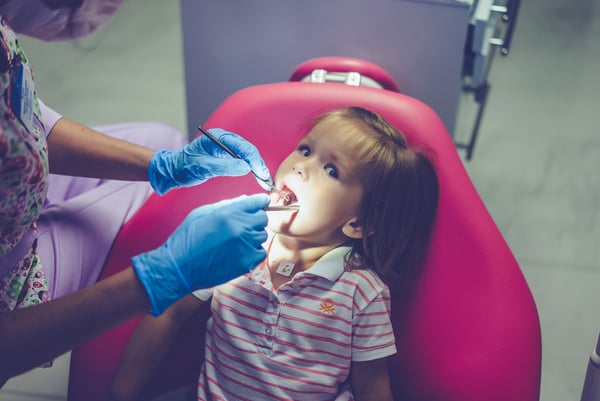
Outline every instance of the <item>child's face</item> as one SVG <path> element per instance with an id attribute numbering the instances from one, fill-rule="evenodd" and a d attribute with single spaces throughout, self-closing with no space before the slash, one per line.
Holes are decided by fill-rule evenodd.
<path id="1" fill-rule="evenodd" d="M 269 228 L 278 234 L 293 237 L 314 245 L 323 245 L 338 244 L 349 238 L 361 238 L 360 228 L 356 223 L 362 192 L 362 185 L 351 175 L 354 164 L 351 149 L 355 141 L 347 130 L 348 122 L 337 120 L 324 120 L 315 126 L 296 148 L 280 165 L 275 176 L 275 185 L 290 196 L 290 203 L 299 205 L 298 212 L 271 212 L 269 218 Z M 273 204 L 283 203 L 283 199 L 274 199 Z"/>

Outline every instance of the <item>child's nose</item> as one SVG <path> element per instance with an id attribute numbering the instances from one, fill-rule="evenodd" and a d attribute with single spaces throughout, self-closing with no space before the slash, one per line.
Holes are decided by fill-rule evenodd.
<path id="1" fill-rule="evenodd" d="M 306 165 L 304 161 L 300 162 L 296 162 L 292 167 L 292 169 L 295 173 L 299 175 L 304 179 L 306 179 L 308 170 Z"/>

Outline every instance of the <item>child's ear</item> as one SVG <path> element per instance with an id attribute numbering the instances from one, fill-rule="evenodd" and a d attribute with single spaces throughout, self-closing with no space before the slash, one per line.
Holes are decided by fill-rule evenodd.
<path id="1" fill-rule="evenodd" d="M 350 220 L 342 227 L 342 232 L 348 237 L 354 239 L 358 239 L 363 237 L 363 229 L 362 225 L 359 224 L 357 218 L 354 218 Z"/>

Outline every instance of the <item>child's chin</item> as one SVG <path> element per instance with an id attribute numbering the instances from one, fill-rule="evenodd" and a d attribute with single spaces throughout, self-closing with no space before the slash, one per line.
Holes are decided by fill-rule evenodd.
<path id="1" fill-rule="evenodd" d="M 298 211 L 274 211 L 272 212 L 267 212 L 268 220 L 268 228 L 272 231 L 277 233 L 281 233 L 288 232 L 291 226 L 296 218 Z"/>
<path id="2" fill-rule="evenodd" d="M 269 230 L 275 233 L 280 234 L 288 233 L 291 223 L 289 222 L 289 218 L 285 218 L 282 216 L 269 216 L 268 226 Z"/>
<path id="3" fill-rule="evenodd" d="M 296 213 L 292 213 L 284 212 L 282 213 L 277 212 L 273 213 L 268 213 L 268 228 L 273 232 L 279 234 L 286 235 L 290 235 L 290 233 L 294 224 Z"/>

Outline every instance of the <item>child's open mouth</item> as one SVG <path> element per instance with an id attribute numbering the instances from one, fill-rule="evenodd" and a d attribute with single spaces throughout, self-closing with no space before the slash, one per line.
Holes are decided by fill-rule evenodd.
<path id="1" fill-rule="evenodd" d="M 280 190 L 281 195 L 280 196 L 280 201 L 281 201 L 283 205 L 287 206 L 298 203 L 298 200 L 294 192 L 286 186 L 284 185 Z"/>
<path id="2" fill-rule="evenodd" d="M 288 187 L 285 184 L 283 187 L 271 193 L 271 206 L 266 210 L 298 210 L 299 206 L 297 197 L 295 193 Z"/>

